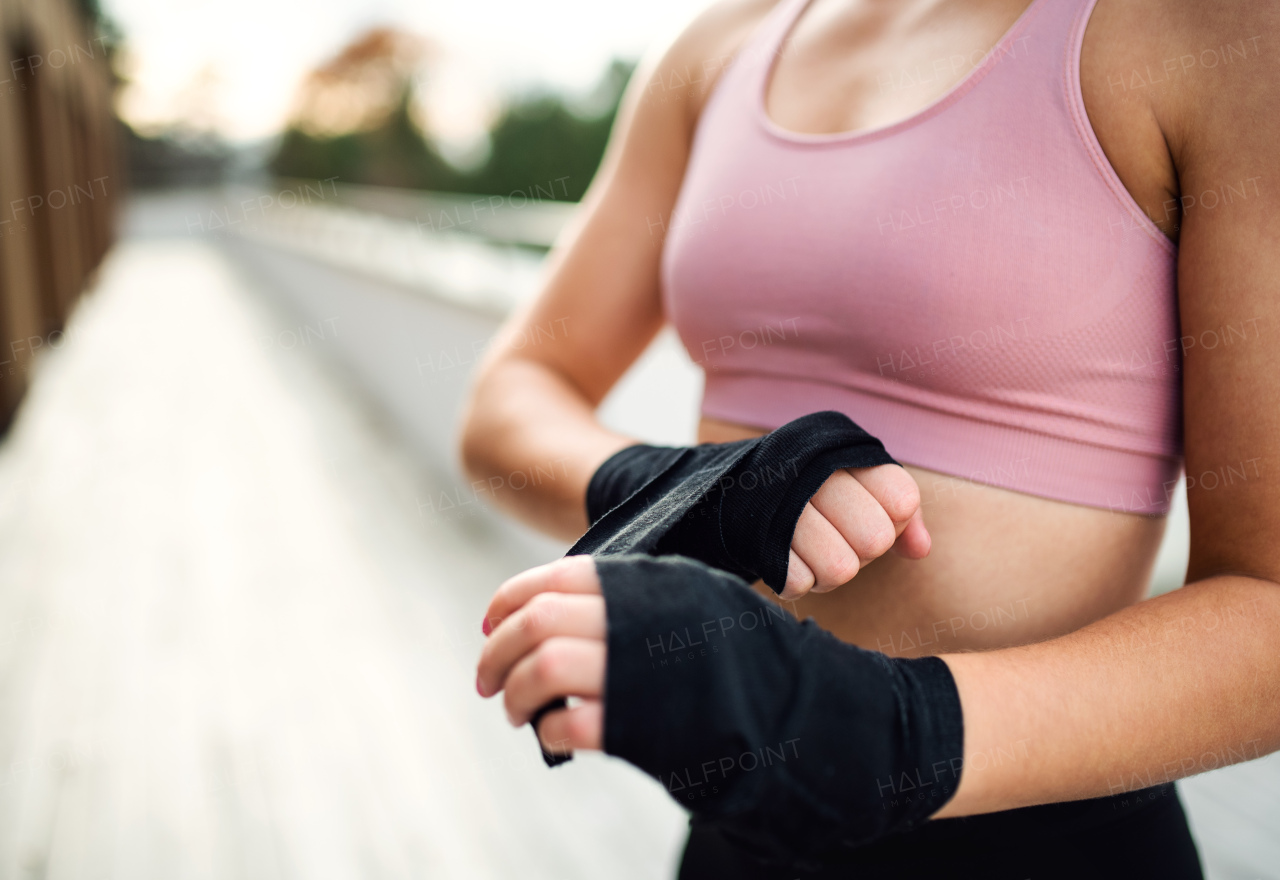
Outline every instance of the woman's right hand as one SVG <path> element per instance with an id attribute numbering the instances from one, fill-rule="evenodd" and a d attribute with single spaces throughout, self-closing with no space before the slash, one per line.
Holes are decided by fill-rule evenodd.
<path id="1" fill-rule="evenodd" d="M 822 593 L 831 591 L 852 579 L 862 567 L 892 548 L 907 559 L 918 559 L 928 555 L 932 540 L 923 522 L 918 485 L 902 466 L 888 464 L 866 468 L 837 470 L 827 480 L 804 508 L 793 535 L 786 584 L 780 598 L 791 601 L 810 592 Z"/>
<path id="2" fill-rule="evenodd" d="M 826 410 L 802 415 L 756 437 L 686 448 L 633 444 L 604 460 L 590 479 L 584 503 L 592 525 L 569 552 L 576 554 L 640 553 L 685 556 L 750 581 L 760 579 L 786 601 L 813 591 L 826 592 L 850 581 L 861 568 L 895 546 L 906 558 L 920 558 L 928 554 L 931 540 L 921 515 L 920 492 L 911 474 L 888 454 L 881 442 L 841 412 Z"/>

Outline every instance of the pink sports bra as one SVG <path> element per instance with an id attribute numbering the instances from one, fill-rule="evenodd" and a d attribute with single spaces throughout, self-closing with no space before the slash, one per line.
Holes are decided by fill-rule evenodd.
<path id="1" fill-rule="evenodd" d="M 673 215 L 663 220 L 663 309 L 706 376 L 703 415 L 769 430 L 813 410 L 838 409 L 880 439 L 895 459 L 931 470 L 1052 499 L 1128 512 L 1165 514 L 1182 465 L 1181 367 L 1175 281 L 1176 248 L 1134 202 L 1109 164 L 1087 119 L 1079 82 L 1080 46 L 1095 0 L 1035 0 L 994 48 L 949 93 L 912 117 L 877 130 L 807 135 L 779 129 L 766 115 L 764 94 L 778 49 L 809 0 L 783 0 L 763 22 L 719 81 L 703 112 Z"/>

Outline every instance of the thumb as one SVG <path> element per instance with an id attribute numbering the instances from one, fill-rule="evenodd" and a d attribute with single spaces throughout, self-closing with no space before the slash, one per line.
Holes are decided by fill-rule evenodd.
<path id="1" fill-rule="evenodd" d="M 893 546 L 894 551 L 900 556 L 910 559 L 920 559 L 927 556 L 931 548 L 931 536 L 924 523 L 921 509 L 917 508 L 897 538 Z"/>

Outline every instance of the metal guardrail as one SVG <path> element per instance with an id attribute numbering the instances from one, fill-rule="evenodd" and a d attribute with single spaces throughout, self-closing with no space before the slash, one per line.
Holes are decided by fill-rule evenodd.
<path id="1" fill-rule="evenodd" d="M 223 232 L 303 255 L 320 263 L 387 282 L 423 295 L 499 318 L 536 294 L 542 275 L 545 251 L 578 206 L 567 203 L 511 205 L 497 201 L 499 197 L 404 192 L 374 187 L 343 186 L 332 181 L 281 181 L 276 189 L 236 186 L 224 188 L 203 213 L 188 220 L 189 231 Z"/>
<path id="2" fill-rule="evenodd" d="M 492 242 L 548 248 L 576 211 L 578 203 L 559 201 L 555 196 L 563 194 L 563 181 L 547 180 L 501 195 L 483 195 L 427 192 L 392 188 L 345 184 L 335 180 L 331 183 L 337 203 L 353 208 L 412 223 L 421 232 L 431 234 L 458 234 L 476 236 Z"/>

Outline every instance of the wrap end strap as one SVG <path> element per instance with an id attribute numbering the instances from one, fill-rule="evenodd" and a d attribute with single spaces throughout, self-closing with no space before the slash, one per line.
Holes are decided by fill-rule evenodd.
<path id="1" fill-rule="evenodd" d="M 660 476 L 680 458 L 684 450 L 680 448 L 637 444 L 622 448 L 603 462 L 592 475 L 587 488 L 585 502 L 589 526 L 593 526 L 610 511 L 618 506 L 654 479 Z"/>
<path id="2" fill-rule="evenodd" d="M 687 448 L 632 445 L 616 452 L 593 473 L 585 495 L 589 529 L 565 555 L 590 554 L 600 557 L 633 553 L 691 558 L 747 581 L 760 578 L 779 595 L 786 585 L 792 535 L 804 506 L 835 470 L 897 463 L 877 440 L 840 412 L 824 411 L 800 417 L 763 436 L 747 440 Z M 549 756 L 544 750 L 544 758 L 550 767 L 568 760 L 567 756 Z"/>
<path id="3" fill-rule="evenodd" d="M 635 553 L 687 556 L 749 580 L 760 578 L 778 594 L 785 586 L 791 539 L 804 506 L 830 475 L 840 468 L 860 468 L 897 463 L 877 440 L 840 412 L 822 411 L 795 419 L 765 435 L 746 440 L 684 448 L 637 445 L 624 448 L 602 463 L 588 484 L 586 507 L 591 526 L 568 553 L 600 555 Z"/>

